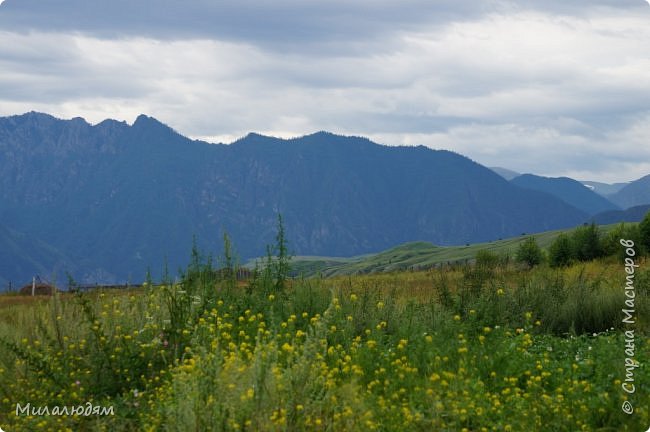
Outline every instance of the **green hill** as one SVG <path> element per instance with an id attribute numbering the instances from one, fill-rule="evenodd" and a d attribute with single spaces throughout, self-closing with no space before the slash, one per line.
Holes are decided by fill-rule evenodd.
<path id="1" fill-rule="evenodd" d="M 292 268 L 295 275 L 313 276 L 319 273 L 325 277 L 353 274 L 388 272 L 404 270 L 420 270 L 443 264 L 469 262 L 474 259 L 478 251 L 485 250 L 513 257 L 520 243 L 528 237 L 534 237 L 541 248 L 548 248 L 559 234 L 570 232 L 574 229 L 549 231 L 535 234 L 528 234 L 501 240 L 490 242 L 471 244 L 463 246 L 437 246 L 427 242 L 416 242 L 406 243 L 378 253 L 348 258 L 299 256 L 293 258 Z M 600 225 L 601 232 L 606 233 L 620 224 Z"/>

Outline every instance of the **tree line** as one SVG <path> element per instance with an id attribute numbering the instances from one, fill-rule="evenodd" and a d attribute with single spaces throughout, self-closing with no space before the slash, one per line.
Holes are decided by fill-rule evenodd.
<path id="1" fill-rule="evenodd" d="M 565 267 L 577 262 L 583 262 L 609 256 L 618 256 L 623 257 L 624 249 L 620 245 L 620 239 L 633 240 L 636 256 L 648 255 L 650 251 L 650 213 L 648 213 L 640 224 L 622 224 L 606 233 L 601 232 L 595 223 L 587 224 L 579 227 L 568 233 L 562 233 L 555 239 L 546 252 L 538 244 L 534 237 L 530 237 L 520 244 L 516 253 L 516 261 L 531 267 L 535 266 L 547 261 L 550 267 Z"/>

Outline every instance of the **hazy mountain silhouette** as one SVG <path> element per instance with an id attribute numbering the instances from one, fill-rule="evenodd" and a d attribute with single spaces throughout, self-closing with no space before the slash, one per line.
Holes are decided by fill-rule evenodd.
<path id="1" fill-rule="evenodd" d="M 76 266 L 73 261 L 51 246 L 29 235 L 15 231 L 3 225 L 0 225 L 0 292 L 10 287 L 8 283 L 12 283 L 12 289 L 18 289 L 30 281 L 32 277 L 39 276 L 45 280 L 66 278 L 65 271 L 75 272 Z"/>
<path id="2" fill-rule="evenodd" d="M 581 183 L 593 191 L 602 196 L 609 199 L 609 197 L 619 191 L 629 183 L 615 183 L 611 184 L 593 181 L 581 181 Z"/>
<path id="3" fill-rule="evenodd" d="M 617 192 L 609 196 L 610 200 L 625 209 L 635 206 L 650 204 L 650 174 L 639 179 L 629 183 Z"/>
<path id="4" fill-rule="evenodd" d="M 506 168 L 498 167 L 488 167 L 492 170 L 507 180 L 511 180 L 516 177 L 521 175 L 522 174 Z"/>
<path id="5" fill-rule="evenodd" d="M 650 204 L 644 205 L 632 207 L 625 210 L 620 210 L 608 211 L 597 214 L 592 217 L 592 220 L 597 224 L 605 225 L 606 224 L 612 224 L 622 222 L 640 222 L 650 210 Z"/>
<path id="6" fill-rule="evenodd" d="M 524 174 L 512 179 L 511 183 L 515 184 L 521 187 L 550 194 L 579 209 L 591 215 L 605 211 L 616 210 L 620 210 L 620 208 L 605 198 L 599 195 L 578 181 L 566 177 L 554 178 L 544 177 L 531 174 Z"/>

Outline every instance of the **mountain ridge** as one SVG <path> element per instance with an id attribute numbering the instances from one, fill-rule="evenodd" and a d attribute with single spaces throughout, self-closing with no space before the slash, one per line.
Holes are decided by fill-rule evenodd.
<path id="1" fill-rule="evenodd" d="M 509 181 L 521 187 L 550 194 L 579 209 L 591 215 L 593 215 L 607 211 L 621 210 L 618 206 L 608 200 L 590 189 L 578 181 L 567 177 L 559 177 L 555 178 L 539 176 L 531 174 L 522 174 Z"/>
<path id="2" fill-rule="evenodd" d="M 637 206 L 650 204 L 650 174 L 629 183 L 613 194 L 607 197 L 613 202 L 625 209 Z"/>
<path id="3" fill-rule="evenodd" d="M 282 212 L 292 251 L 298 254 L 352 256 L 384 249 L 409 241 L 427 241 L 445 245 L 492 240 L 518 234 L 573 226 L 586 221 L 587 214 L 553 197 L 517 188 L 489 169 L 457 153 L 423 147 L 394 147 L 378 145 L 366 138 L 340 136 L 323 131 L 292 139 L 274 138 L 252 133 L 228 145 L 207 143 L 185 137 L 154 118 L 141 114 L 132 125 L 107 119 L 93 126 L 81 119 L 60 120 L 48 115 L 29 114 L 0 118 L 0 156 L 9 162 L 0 167 L 0 220 L 20 232 L 28 233 L 68 255 L 79 265 L 75 276 L 84 284 L 100 273 L 107 283 L 140 280 L 149 266 L 156 276 L 166 263 L 172 273 L 187 263 L 194 234 L 201 249 L 214 252 L 224 231 L 229 233 L 242 259 L 263 255 L 264 245 L 274 243 L 276 216 Z"/>

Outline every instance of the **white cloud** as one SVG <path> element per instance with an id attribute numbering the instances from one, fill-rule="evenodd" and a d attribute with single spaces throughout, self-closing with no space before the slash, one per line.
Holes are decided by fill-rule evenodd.
<path id="1" fill-rule="evenodd" d="M 68 118 L 81 115 L 94 124 L 106 118 L 133 121 L 140 112 L 152 115 L 186 135 L 226 143 L 251 131 L 287 137 L 325 130 L 339 133 L 370 136 L 385 144 L 422 144 L 459 151 L 484 164 L 549 175 L 578 174 L 597 180 L 630 180 L 650 172 L 647 139 L 649 135 L 647 103 L 650 98 L 650 32 L 647 7 L 640 13 L 636 2 L 601 1 L 598 8 L 583 2 L 520 2 L 444 2 L 432 7 L 430 2 L 411 1 L 411 9 L 395 2 L 279 2 L 275 9 L 248 0 L 237 8 L 219 3 L 190 2 L 164 36 L 164 25 L 172 23 L 168 10 L 161 7 L 150 13 L 166 15 L 155 25 L 135 16 L 119 23 L 114 17 L 141 9 L 143 3 L 114 2 L 126 9 L 108 7 L 105 15 L 93 15 L 86 25 L 46 9 L 32 16 L 19 7 L 26 1 L 5 3 L 24 12 L 19 22 L 31 22 L 29 31 L 6 25 L 0 33 L 0 116 L 37 110 Z M 94 6 L 84 3 L 77 13 L 82 15 Z M 205 26 L 207 18 L 217 19 L 212 27 Z M 186 21 L 196 16 L 196 30 Z"/>

